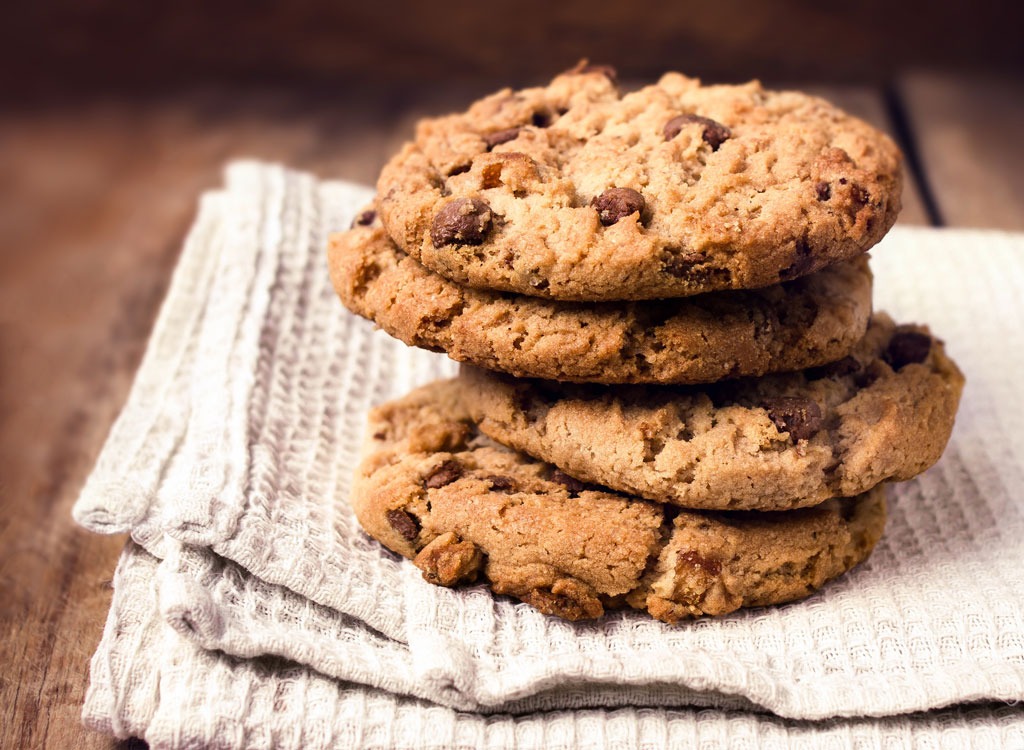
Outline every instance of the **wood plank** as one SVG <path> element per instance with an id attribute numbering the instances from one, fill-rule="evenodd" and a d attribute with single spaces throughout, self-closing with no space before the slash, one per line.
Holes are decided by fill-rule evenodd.
<path id="1" fill-rule="evenodd" d="M 0 115 L 0 175 L 7 200 L 0 202 L 0 234 L 6 238 L 0 266 L 0 587 L 4 591 L 0 628 L 0 747 L 116 747 L 111 739 L 87 732 L 79 723 L 90 657 L 98 642 L 110 599 L 109 581 L 124 538 L 97 537 L 75 527 L 70 518 L 71 505 L 127 392 L 201 190 L 218 185 L 223 163 L 242 155 L 279 160 L 332 175 L 371 181 L 390 150 L 390 100 L 351 99 L 318 106 L 314 115 L 304 98 L 274 95 L 237 99 L 227 111 L 215 97 L 202 95 L 164 104 L 109 104 Z"/>
<path id="2" fill-rule="evenodd" d="M 915 73 L 901 78 L 898 86 L 908 122 L 915 136 L 926 179 L 943 222 L 948 225 L 1024 230 L 1024 151 L 1020 144 L 1024 131 L 1024 80 L 988 76 Z"/>
<path id="3" fill-rule="evenodd" d="M 883 91 L 880 87 L 855 86 L 829 86 L 813 85 L 803 90 L 826 99 L 849 113 L 866 121 L 889 135 L 906 151 L 907 145 L 902 140 L 888 109 Z M 931 223 L 921 193 L 917 177 L 910 164 L 905 161 L 904 168 L 904 186 L 902 198 L 903 207 L 898 218 L 898 225 L 927 225 Z"/>

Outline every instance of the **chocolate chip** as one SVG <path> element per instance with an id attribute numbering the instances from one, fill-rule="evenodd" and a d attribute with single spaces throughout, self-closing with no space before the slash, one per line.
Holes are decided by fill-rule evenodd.
<path id="1" fill-rule="evenodd" d="M 847 356 L 840 360 L 807 370 L 806 374 L 809 380 L 815 380 L 829 378 L 837 378 L 860 372 L 861 366 L 857 359 L 851 356 Z"/>
<path id="2" fill-rule="evenodd" d="M 705 262 L 708 258 L 704 253 L 691 251 L 685 251 L 670 249 L 666 253 L 663 262 L 663 270 L 667 273 L 677 278 L 681 278 L 689 275 L 695 265 Z"/>
<path id="3" fill-rule="evenodd" d="M 505 491 L 514 490 L 516 485 L 514 480 L 510 477 L 502 475 L 492 475 L 485 478 L 489 484 L 491 489 L 499 491 Z"/>
<path id="4" fill-rule="evenodd" d="M 386 438 L 387 434 L 386 430 L 381 429 L 373 434 L 373 438 L 376 440 L 383 440 Z"/>
<path id="5" fill-rule="evenodd" d="M 351 225 L 352 228 L 359 226 L 368 226 L 372 224 L 376 218 L 376 211 L 372 210 L 366 210 L 356 216 Z"/>
<path id="6" fill-rule="evenodd" d="M 453 166 L 447 173 L 448 176 L 454 176 L 468 172 L 471 168 L 470 164 L 466 163 Z"/>
<path id="7" fill-rule="evenodd" d="M 584 483 L 556 468 L 551 475 L 551 480 L 564 486 L 571 495 L 576 495 L 586 490 L 588 486 Z"/>
<path id="8" fill-rule="evenodd" d="M 413 541 L 418 537 L 420 528 L 417 520 L 412 515 L 401 509 L 391 509 L 386 512 L 386 519 L 393 529 L 409 542 Z"/>
<path id="9" fill-rule="evenodd" d="M 435 246 L 459 244 L 475 245 L 483 242 L 492 225 L 492 212 L 487 203 L 477 198 L 459 198 L 448 203 L 438 212 L 433 221 L 431 229 L 431 240 Z"/>
<path id="10" fill-rule="evenodd" d="M 931 346 L 931 339 L 928 335 L 913 331 L 901 331 L 894 334 L 889 343 L 885 353 L 885 359 L 897 371 L 909 364 L 924 362 L 930 352 Z"/>
<path id="11" fill-rule="evenodd" d="M 731 130 L 724 125 L 711 119 L 694 114 L 682 114 L 671 119 L 664 125 L 663 132 L 665 140 L 671 140 L 677 136 L 683 128 L 692 123 L 703 125 L 702 139 L 710 145 L 713 151 L 717 151 L 721 144 L 732 136 Z"/>
<path id="12" fill-rule="evenodd" d="M 443 463 L 424 479 L 424 486 L 429 489 L 436 489 L 447 485 L 453 482 L 462 475 L 462 467 L 460 463 L 452 458 Z"/>
<path id="13" fill-rule="evenodd" d="M 605 226 L 609 226 L 626 217 L 638 212 L 642 213 L 645 206 L 645 202 L 643 196 L 635 190 L 628 188 L 611 188 L 594 198 L 591 205 L 597 209 L 601 223 Z"/>
<path id="14" fill-rule="evenodd" d="M 485 142 L 489 151 L 498 145 L 514 140 L 519 136 L 520 128 L 511 128 L 487 134 L 483 136 Z"/>
<path id="15" fill-rule="evenodd" d="M 814 400 L 804 397 L 777 397 L 765 400 L 763 405 L 772 421 L 780 432 L 788 432 L 794 442 L 805 439 L 810 439 L 820 430 L 823 420 L 820 408 Z"/>
<path id="16" fill-rule="evenodd" d="M 815 188 L 817 199 L 820 201 L 826 201 L 830 199 L 831 195 L 831 187 L 828 182 L 821 181 L 816 184 Z"/>

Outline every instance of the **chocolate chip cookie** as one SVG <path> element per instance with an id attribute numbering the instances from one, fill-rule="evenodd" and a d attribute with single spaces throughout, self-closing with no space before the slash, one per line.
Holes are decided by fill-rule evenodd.
<path id="1" fill-rule="evenodd" d="M 685 299 L 631 302 L 571 303 L 463 287 L 427 269 L 398 249 L 370 216 L 363 224 L 331 238 L 329 264 L 333 283 L 342 300 L 353 311 L 376 322 L 390 334 L 412 345 L 445 352 L 453 359 L 521 376 L 580 382 L 621 383 L 692 383 L 797 369 L 832 361 L 847 355 L 864 333 L 871 310 L 871 277 L 865 257 L 837 264 L 811 275 L 760 290 L 721 292 Z"/>
<path id="2" fill-rule="evenodd" d="M 378 183 L 380 215 L 388 232 L 405 252 L 436 272 L 464 285 L 564 300 L 630 300 L 687 296 L 716 290 L 758 288 L 797 278 L 867 251 L 893 225 L 900 207 L 901 154 L 889 137 L 818 98 L 795 92 L 766 91 L 759 83 L 710 86 L 676 73 L 665 74 L 656 84 L 622 95 L 607 71 L 585 66 L 556 77 L 548 86 L 515 91 L 507 89 L 476 102 L 465 112 L 420 122 L 415 137 L 384 167 Z"/>
<path id="3" fill-rule="evenodd" d="M 464 403 L 481 431 L 494 439 L 555 465 L 574 477 L 636 495 L 689 508 L 781 510 L 812 505 L 832 497 L 857 495 L 882 482 L 909 480 L 939 459 L 950 435 L 965 378 L 939 342 L 924 327 L 897 325 L 885 314 L 876 314 L 865 337 L 850 355 L 832 364 L 799 372 L 692 388 L 600 388 L 511 379 L 471 368 L 463 369 Z"/>
<path id="4" fill-rule="evenodd" d="M 478 432 L 460 400 L 464 384 L 458 380 L 436 382 L 375 410 L 370 417 L 367 447 L 350 498 L 362 528 L 388 548 L 415 561 L 427 581 L 448 587 L 483 579 L 496 593 L 512 595 L 548 614 L 574 620 L 597 618 L 608 609 L 634 606 L 666 622 L 800 599 L 865 559 L 882 533 L 885 517 L 884 491 L 878 488 L 852 499 L 831 500 L 814 508 L 774 514 L 688 512 L 582 484 L 550 466 L 498 444 Z"/>

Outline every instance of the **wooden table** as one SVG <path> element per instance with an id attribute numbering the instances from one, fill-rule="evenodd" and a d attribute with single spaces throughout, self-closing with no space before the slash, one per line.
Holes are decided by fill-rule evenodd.
<path id="1" fill-rule="evenodd" d="M 74 526 L 69 510 L 126 395 L 201 191 L 219 185 L 223 163 L 240 155 L 277 160 L 327 176 L 371 182 L 387 157 L 408 134 L 417 115 L 450 109 L 484 91 L 376 91 L 180 93 L 148 100 L 73 103 L 0 113 L 0 237 L 0 473 L 0 616 L 0 747 L 115 747 L 119 743 L 81 728 L 79 716 L 87 682 L 89 659 L 98 642 L 111 596 L 110 579 L 124 537 L 98 537 Z M 890 89 L 809 87 L 895 135 L 910 157 L 902 223 L 1024 229 L 1024 86 L 1020 81 L 943 77 L 923 73 L 903 77 Z"/>

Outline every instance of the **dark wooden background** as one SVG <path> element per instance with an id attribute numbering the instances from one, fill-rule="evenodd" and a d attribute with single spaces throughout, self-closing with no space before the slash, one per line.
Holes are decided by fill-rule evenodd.
<path id="1" fill-rule="evenodd" d="M 338 3 L 325 0 L 126 3 L 112 0 L 61 0 L 10 5 L 0 28 L 0 602 L 0 747 L 111 747 L 113 741 L 84 731 L 78 721 L 89 665 L 110 599 L 110 576 L 124 538 L 102 538 L 75 528 L 69 509 L 125 397 L 201 191 L 218 184 L 223 163 L 240 155 L 278 160 L 328 176 L 369 182 L 421 115 L 453 109 L 494 88 L 542 81 L 583 57 L 616 65 L 627 80 L 644 81 L 669 68 L 724 82 L 757 78 L 811 89 L 894 134 L 909 155 L 903 223 L 1024 229 L 1024 44 L 1024 5 L 1016 3 L 781 2 L 623 3 L 521 0 L 515 3 Z"/>

